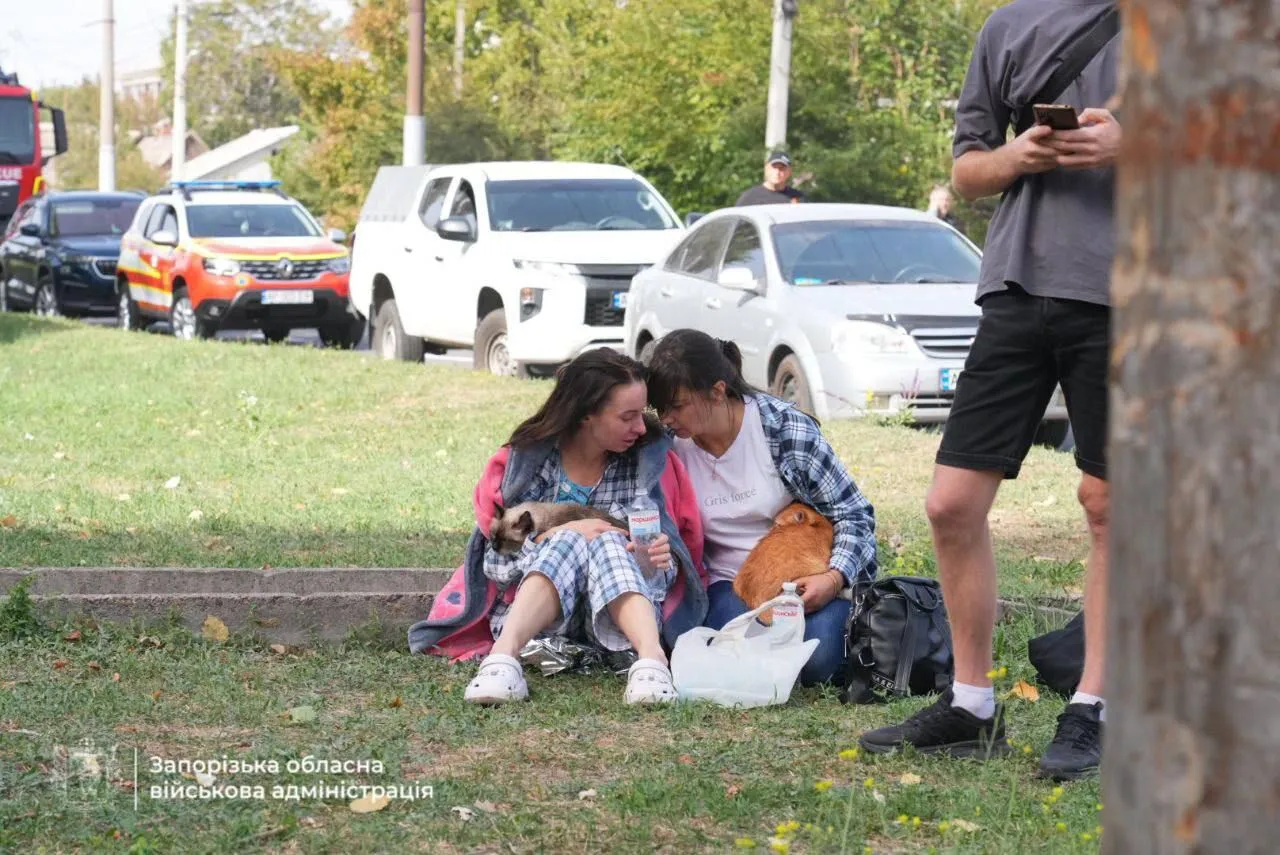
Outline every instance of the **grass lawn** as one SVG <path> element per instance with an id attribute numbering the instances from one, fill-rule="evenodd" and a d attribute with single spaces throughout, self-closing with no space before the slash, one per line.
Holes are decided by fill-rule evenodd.
<path id="1" fill-rule="evenodd" d="M 421 851 L 552 852 L 789 850 L 794 852 L 1097 851 L 1097 783 L 1075 784 L 1058 793 L 1031 774 L 1062 703 L 1052 698 L 1009 702 L 1014 756 L 986 764 L 916 757 L 841 759 L 858 734 L 920 705 L 844 708 L 829 693 L 802 689 L 787 706 L 741 712 L 689 704 L 661 710 L 625 708 L 620 679 L 610 676 L 531 676 L 532 704 L 487 711 L 460 702 L 472 670 L 354 640 L 336 648 L 274 650 L 248 639 L 209 642 L 174 628 L 36 626 L 11 602 L 0 617 L 0 721 L 0 851 Z M 453 566 L 471 526 L 470 492 L 484 460 L 547 390 L 545 384 L 502 380 L 459 370 L 384 363 L 350 353 L 172 339 L 0 314 L 0 566 Z M 993 521 L 1005 595 L 1043 602 L 1077 598 L 1085 542 L 1070 457 L 1037 449 L 1018 481 L 1005 485 Z M 827 433 L 877 510 L 886 570 L 930 573 L 932 562 L 922 504 L 937 435 L 860 423 L 830 423 Z M 279 773 L 220 775 L 216 784 L 263 785 L 265 799 L 191 801 L 152 797 L 152 786 L 197 781 L 150 771 L 150 758 L 189 760 L 278 761 Z M 272 799 L 272 787 L 346 783 L 433 786 L 433 796 L 356 814 L 343 798 Z M 117 754 L 100 759 L 110 784 L 59 783 L 67 747 L 86 739 Z M 1028 617 L 1002 627 L 996 653 L 1011 683 L 1030 676 L 1024 641 L 1046 627 Z M 308 755 L 339 761 L 380 760 L 382 775 L 289 773 L 285 765 Z"/>

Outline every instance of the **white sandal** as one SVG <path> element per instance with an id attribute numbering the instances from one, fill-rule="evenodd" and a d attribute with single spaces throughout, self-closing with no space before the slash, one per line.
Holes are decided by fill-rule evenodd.
<path id="1" fill-rule="evenodd" d="M 511 656 L 500 654 L 491 654 L 482 661 L 477 675 L 465 690 L 464 699 L 469 702 L 480 704 L 497 704 L 528 699 L 528 688 L 521 664 Z"/>
<path id="2" fill-rule="evenodd" d="M 674 702 L 677 698 L 677 693 L 674 687 L 670 669 L 661 662 L 650 659 L 639 659 L 628 669 L 628 681 L 624 700 L 628 704 Z"/>

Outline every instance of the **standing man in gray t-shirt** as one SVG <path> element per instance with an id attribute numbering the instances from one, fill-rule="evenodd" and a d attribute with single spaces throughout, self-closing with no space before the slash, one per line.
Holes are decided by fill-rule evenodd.
<path id="1" fill-rule="evenodd" d="M 1076 442 L 1076 463 L 1082 474 L 1078 495 L 1092 536 L 1085 589 L 1086 660 L 1077 692 L 1060 717 L 1056 736 L 1040 761 L 1040 774 L 1064 781 L 1097 773 L 1102 742 L 1108 499 L 1105 463 L 1110 305 L 1109 283 L 1113 252 L 1113 162 L 1122 137 L 1118 120 L 1102 107 L 1115 93 L 1120 40 L 1114 36 L 1114 0 L 1016 0 L 992 13 L 979 34 L 957 109 L 952 184 L 967 200 L 1002 194 L 990 226 L 977 294 L 982 320 L 961 376 L 937 457 L 934 479 L 926 501 L 953 638 L 955 669 L 954 685 L 937 702 L 898 725 L 865 733 L 860 743 L 871 752 L 888 752 L 908 744 L 921 751 L 983 756 L 1007 750 L 1003 717 L 996 708 L 990 673 L 996 597 L 996 569 L 987 518 L 1002 479 L 1016 477 L 1056 386 L 1062 387 Z M 1079 130 L 1057 130 L 1032 123 L 1032 103 L 1045 97 L 1076 108 Z M 1075 54 L 1088 63 L 1061 93 L 1041 94 L 1065 56 Z"/>

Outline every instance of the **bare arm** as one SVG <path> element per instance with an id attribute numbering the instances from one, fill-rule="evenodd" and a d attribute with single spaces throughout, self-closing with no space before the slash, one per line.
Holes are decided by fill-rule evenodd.
<path id="1" fill-rule="evenodd" d="M 953 163 L 952 184 L 958 194 L 968 201 L 1002 193 L 1022 175 L 1047 171 L 1057 166 L 1057 152 L 1046 143 L 1053 132 L 1049 127 L 1036 125 L 1032 127 L 1008 143 L 988 151 L 973 149 L 965 152 Z"/>

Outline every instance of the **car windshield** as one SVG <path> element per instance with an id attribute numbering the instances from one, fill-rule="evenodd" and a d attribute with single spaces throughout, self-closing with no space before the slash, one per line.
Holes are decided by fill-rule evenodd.
<path id="1" fill-rule="evenodd" d="M 187 207 L 188 230 L 192 238 L 290 237 L 318 236 L 319 232 L 305 212 L 299 206 L 286 204 L 225 204 L 221 205 L 201 204 Z"/>
<path id="2" fill-rule="evenodd" d="M 123 234 L 130 226 L 141 199 L 110 199 L 70 200 L 53 202 L 50 223 L 50 235 L 63 237 L 94 236 L 114 236 Z"/>
<path id="3" fill-rule="evenodd" d="M 893 221 L 815 221 L 775 225 L 773 230 L 778 262 L 784 278 L 795 285 L 923 283 L 974 283 L 978 281 L 981 255 L 958 234 L 940 223 Z"/>
<path id="4" fill-rule="evenodd" d="M 35 160 L 35 131 L 33 106 L 30 98 L 0 97 L 0 164 L 30 164 Z"/>
<path id="5" fill-rule="evenodd" d="M 660 230 L 678 228 L 678 223 L 668 212 L 655 194 L 638 181 L 631 179 L 494 180 L 486 185 L 491 225 L 494 231 L 586 231 L 609 230 Z"/>

